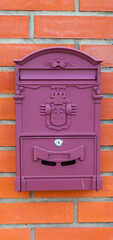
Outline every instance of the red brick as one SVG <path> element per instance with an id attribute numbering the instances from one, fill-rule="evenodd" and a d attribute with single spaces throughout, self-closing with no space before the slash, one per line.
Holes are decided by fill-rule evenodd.
<path id="1" fill-rule="evenodd" d="M 104 0 L 97 0 L 93 1 L 87 0 L 80 0 L 79 3 L 79 10 L 82 11 L 113 11 L 113 0 L 106 0 L 108 1 Z"/>
<path id="2" fill-rule="evenodd" d="M 0 125 L 0 146 L 16 146 L 16 134 L 15 125 Z"/>
<path id="3" fill-rule="evenodd" d="M 1 113 L 0 116 L 0 120 L 4 119 L 7 120 L 14 120 L 15 118 L 15 102 L 13 98 L 0 98 L 0 109 Z"/>
<path id="4" fill-rule="evenodd" d="M 1 15 L 0 18 L 0 26 L 1 24 L 0 33 L 0 38 L 28 38 L 29 36 L 29 17 L 27 16 L 11 16 Z"/>
<path id="5" fill-rule="evenodd" d="M 113 45 L 80 45 L 79 47 L 81 51 L 82 51 L 92 56 L 96 59 L 102 59 L 103 61 L 104 62 L 100 65 L 107 67 L 113 67 Z"/>
<path id="6" fill-rule="evenodd" d="M 73 222 L 73 203 L 69 202 L 51 202 L 45 203 L 47 202 L 43 203 L 0 203 L 0 224 L 13 224 L 18 223 L 16 224 L 25 223 L 23 224 L 32 223 L 69 223 Z"/>
<path id="7" fill-rule="evenodd" d="M 78 222 L 113 222 L 113 202 L 79 202 L 78 205 Z"/>
<path id="8" fill-rule="evenodd" d="M 11 229 L 5 228 L 4 229 L 0 229 L 0 239 L 3 240 L 19 240 L 21 239 L 26 240 L 30 240 L 30 229 L 25 228 L 27 229 L 25 229 L 21 228 L 23 229 L 18 228 L 14 229 L 16 228 L 9 228 Z"/>
<path id="9" fill-rule="evenodd" d="M 74 197 L 112 197 L 113 195 L 113 177 L 111 176 L 103 176 L 102 179 L 103 183 L 103 187 L 102 190 L 96 191 L 91 191 L 93 190 L 87 191 L 83 191 L 79 190 L 75 191 L 41 191 L 35 192 L 35 197 L 40 198 L 58 198 L 71 197 L 69 198 Z"/>
<path id="10" fill-rule="evenodd" d="M 25 1 L 21 0 L 17 1 L 13 0 L 4 0 L 6 1 L 1 1 L 0 4 L 0 9 L 3 10 L 53 10 L 57 11 L 57 10 L 61 11 L 61 10 L 65 11 L 68 10 L 66 11 L 74 10 L 74 0 L 62 0 L 64 1 L 60 0 L 59 1 L 55 0 L 45 0 L 47 1 L 40 0 L 36 1 L 38 0 L 23 0 Z"/>
<path id="11" fill-rule="evenodd" d="M 100 164 L 101 162 L 100 166 L 101 168 L 101 172 L 109 172 L 113 171 L 113 151 L 101 151 L 100 154 L 101 160 Z"/>
<path id="12" fill-rule="evenodd" d="M 28 192 L 19 192 L 15 191 L 14 183 L 15 179 L 14 177 L 0 177 L 0 190 L 1 188 L 0 194 L 0 198 L 28 198 L 30 197 L 30 193 Z"/>
<path id="13" fill-rule="evenodd" d="M 113 77 L 113 72 L 102 72 L 101 75 L 101 89 L 102 93 L 107 94 L 112 94 L 113 92 L 113 79 L 112 81 Z"/>
<path id="14" fill-rule="evenodd" d="M 0 93 L 14 93 L 15 91 L 15 74 L 12 70 L 12 72 L 10 71 L 3 71 L 1 72 L 0 73 Z"/>
<path id="15" fill-rule="evenodd" d="M 31 53 L 44 48 L 55 47 L 59 46 L 66 47 L 74 48 L 74 45 L 72 44 L 0 44 L 0 66 L 13 66 L 14 64 L 14 59 L 20 59 Z"/>
<path id="16" fill-rule="evenodd" d="M 111 119 L 109 120 L 113 119 L 113 99 L 111 98 L 105 98 L 102 100 L 101 109 L 101 119 L 107 120 Z"/>
<path id="17" fill-rule="evenodd" d="M 0 151 L 0 172 L 16 172 L 16 151 Z"/>
<path id="18" fill-rule="evenodd" d="M 87 228 L 89 227 L 84 228 L 80 228 L 74 227 L 76 228 L 41 228 L 35 229 L 35 240 L 55 240 L 70 240 L 68 239 L 75 240 L 95 240 L 112 240 L 113 232 L 113 228 L 108 227 L 98 228 L 100 227 L 94 228 Z"/>
<path id="19" fill-rule="evenodd" d="M 94 38 L 99 39 L 106 38 L 108 39 L 113 38 L 113 31 L 111 31 L 113 24 L 113 17 L 84 16 L 45 16 L 41 15 L 43 16 L 35 16 L 34 21 L 34 33 L 35 37 L 44 38 Z"/>
<path id="20" fill-rule="evenodd" d="M 101 145 L 113 145 L 113 125 L 107 124 L 102 124 L 101 127 Z"/>

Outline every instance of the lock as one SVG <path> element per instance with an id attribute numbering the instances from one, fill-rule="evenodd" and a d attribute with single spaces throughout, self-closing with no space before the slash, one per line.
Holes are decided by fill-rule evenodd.
<path id="1" fill-rule="evenodd" d="M 57 147 L 58 147 L 62 146 L 63 142 L 63 140 L 61 139 L 56 139 L 54 142 Z"/>

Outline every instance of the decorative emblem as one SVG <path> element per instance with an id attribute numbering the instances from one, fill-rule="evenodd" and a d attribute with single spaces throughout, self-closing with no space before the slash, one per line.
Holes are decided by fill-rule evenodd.
<path id="1" fill-rule="evenodd" d="M 95 101 L 95 103 L 101 103 L 101 99 L 103 98 L 103 95 L 101 95 L 101 91 L 97 89 L 99 88 L 98 87 L 94 87 L 93 90 L 93 97 Z"/>
<path id="2" fill-rule="evenodd" d="M 41 115 L 45 115 L 46 123 L 47 127 L 51 129 L 58 130 L 67 129 L 71 124 L 71 116 L 76 115 L 76 105 L 73 104 L 72 105 L 70 100 L 66 98 L 66 93 L 60 90 L 55 90 L 57 91 L 52 92 L 51 97 L 51 99 L 47 100 L 45 105 L 41 105 L 40 109 L 40 113 Z"/>
<path id="3" fill-rule="evenodd" d="M 52 68 L 58 68 L 56 67 L 65 68 L 65 63 L 63 61 L 59 60 L 56 60 L 51 63 Z"/>
<path id="4" fill-rule="evenodd" d="M 24 88 L 23 87 L 19 87 L 17 91 L 16 92 L 15 96 L 14 97 L 15 100 L 23 100 L 24 97 L 22 93 Z"/>

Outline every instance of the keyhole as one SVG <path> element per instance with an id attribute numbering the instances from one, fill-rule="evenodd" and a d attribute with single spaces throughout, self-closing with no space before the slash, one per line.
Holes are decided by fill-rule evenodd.
<path id="1" fill-rule="evenodd" d="M 59 147 L 63 144 L 63 140 L 61 139 L 56 139 L 54 142 L 57 147 Z"/>

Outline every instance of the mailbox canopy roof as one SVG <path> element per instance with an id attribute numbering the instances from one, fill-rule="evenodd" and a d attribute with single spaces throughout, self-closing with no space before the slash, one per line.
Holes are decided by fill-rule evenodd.
<path id="1" fill-rule="evenodd" d="M 15 60 L 16 74 L 16 84 L 20 83 L 20 84 L 24 83 L 26 84 L 31 81 L 33 84 L 33 81 L 37 82 L 44 80 L 48 81 L 48 83 L 52 80 L 67 80 L 69 84 L 71 84 L 70 80 L 74 81 L 75 80 L 79 81 L 80 84 L 86 81 L 87 81 L 88 84 L 91 83 L 95 85 L 100 83 L 100 67 L 102 60 L 96 60 L 92 57 L 87 54 L 75 49 L 60 47 L 55 47 L 53 48 L 49 48 L 40 50 L 30 54 L 21 60 Z"/>
<path id="2" fill-rule="evenodd" d="M 33 59 L 40 58 L 40 56 L 44 56 L 42 57 L 45 58 L 46 54 L 48 58 L 48 55 L 54 54 L 55 55 L 60 54 L 60 58 L 61 56 L 65 58 L 65 55 L 68 55 L 69 59 L 69 60 L 74 57 L 80 59 L 78 58 L 82 59 L 88 63 L 90 63 L 92 65 L 97 65 L 101 63 L 103 61 L 101 60 L 97 60 L 95 59 L 91 56 L 79 50 L 74 49 L 70 48 L 62 47 L 51 47 L 53 48 L 48 48 L 40 50 L 39 50 L 28 55 L 22 59 L 20 60 L 14 60 L 15 63 L 21 65 L 23 65 L 30 61 L 30 63 Z"/>

